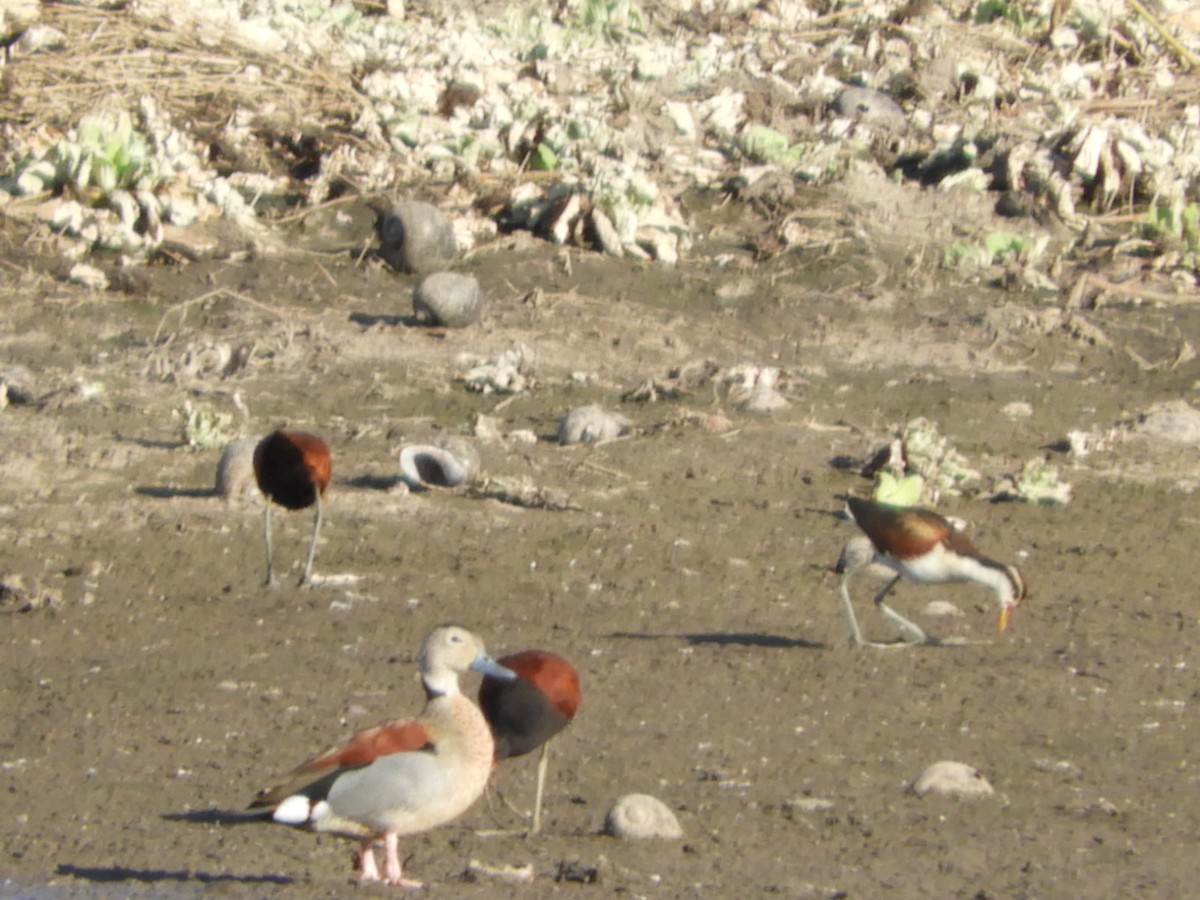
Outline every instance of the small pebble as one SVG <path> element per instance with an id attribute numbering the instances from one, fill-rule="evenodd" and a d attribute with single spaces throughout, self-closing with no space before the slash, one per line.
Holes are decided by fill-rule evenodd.
<path id="1" fill-rule="evenodd" d="M 232 440 L 225 448 L 218 463 L 215 484 L 215 494 L 228 499 L 253 498 L 259 496 L 259 491 L 253 465 L 254 450 L 261 440 L 261 436 L 256 436 Z"/>
<path id="2" fill-rule="evenodd" d="M 1024 401 L 1014 401 L 1005 405 L 1002 409 L 1002 413 L 1010 419 L 1017 419 L 1028 418 L 1032 416 L 1034 411 L 1032 404 Z"/>
<path id="3" fill-rule="evenodd" d="M 630 423 L 628 419 L 618 414 L 610 412 L 597 405 L 586 405 L 570 410 L 560 421 L 557 437 L 560 445 L 570 445 L 582 443 L 594 443 L 615 439 L 627 433 Z"/>
<path id="4" fill-rule="evenodd" d="M 994 795 L 994 789 L 982 774 L 975 768 L 966 764 L 952 761 L 940 761 L 926 768 L 911 786 L 911 791 L 919 796 L 934 794 L 972 798 Z"/>
<path id="5" fill-rule="evenodd" d="M 397 270 L 413 273 L 436 271 L 454 258 L 457 247 L 453 227 L 445 215 L 436 207 L 429 203 L 418 201 L 397 203 L 381 216 L 378 226 L 381 257 Z"/>
<path id="6" fill-rule="evenodd" d="M 895 132 L 904 131 L 908 124 L 903 109 L 888 95 L 882 92 L 866 88 L 856 87 L 847 87 L 837 94 L 830 104 L 830 111 L 836 116 L 851 118 Z"/>
<path id="7" fill-rule="evenodd" d="M 26 366 L 19 364 L 11 364 L 0 368 L 0 397 L 5 398 L 7 402 L 16 405 L 29 405 L 34 403 L 36 399 L 36 393 L 33 374 Z"/>
<path id="8" fill-rule="evenodd" d="M 522 865 L 503 865 L 495 866 L 486 864 L 476 859 L 471 859 L 468 865 L 468 871 L 475 875 L 480 875 L 511 883 L 524 884 L 532 883 L 535 876 L 534 866 L 530 863 Z"/>
<path id="9" fill-rule="evenodd" d="M 684 832 L 673 812 L 661 801 L 647 794 L 628 794 L 618 799 L 606 817 L 605 832 L 613 836 L 632 839 L 680 839 Z"/>
<path id="10" fill-rule="evenodd" d="M 477 279 L 473 276 L 449 272 L 439 272 L 426 276 L 413 290 L 413 309 L 417 318 L 430 324 L 451 328 L 465 328 L 479 320 L 483 304 L 483 294 Z"/>
<path id="11" fill-rule="evenodd" d="M 106 290 L 109 286 L 109 280 L 104 271 L 94 266 L 84 263 L 76 263 L 70 270 L 68 274 L 68 281 L 94 290 Z"/>
<path id="12" fill-rule="evenodd" d="M 935 617 L 961 617 L 965 615 L 960 608 L 951 602 L 943 600 L 934 600 L 927 603 L 922 611 L 926 616 Z"/>
<path id="13" fill-rule="evenodd" d="M 826 812 L 835 808 L 835 803 L 830 799 L 814 797 L 800 797 L 782 802 L 784 812 L 796 812 L 807 813 Z"/>

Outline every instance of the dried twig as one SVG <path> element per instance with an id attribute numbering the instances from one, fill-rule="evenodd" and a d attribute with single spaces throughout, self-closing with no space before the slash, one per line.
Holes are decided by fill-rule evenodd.
<path id="1" fill-rule="evenodd" d="M 151 344 L 157 346 L 168 317 L 176 312 L 180 314 L 180 327 L 186 319 L 187 312 L 191 307 L 217 297 L 224 296 L 258 308 L 282 322 L 286 318 L 284 314 L 269 305 L 240 293 L 223 288 L 219 288 L 204 294 L 176 304 L 164 312 L 156 329 Z"/>
<path id="2" fill-rule="evenodd" d="M 1200 59 L 1174 37 L 1147 9 L 1139 0 L 1128 0 L 1129 5 L 1151 26 L 1185 66 L 1190 70 L 1200 67 Z"/>

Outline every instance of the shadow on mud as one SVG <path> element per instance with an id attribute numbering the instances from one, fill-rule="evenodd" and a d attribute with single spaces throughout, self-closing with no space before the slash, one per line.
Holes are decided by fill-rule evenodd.
<path id="1" fill-rule="evenodd" d="M 623 632 L 612 632 L 607 637 L 619 639 L 643 640 L 683 639 L 693 646 L 706 645 L 737 645 L 781 649 L 803 648 L 808 649 L 825 649 L 825 644 L 804 639 L 758 633 L 664 633 L 658 634 Z"/>
<path id="2" fill-rule="evenodd" d="M 76 866 L 62 863 L 56 870 L 57 875 L 70 877 L 98 884 L 125 883 L 132 882 L 146 884 L 195 882 L 202 884 L 212 884 L 226 882 L 249 884 L 272 884 L 283 885 L 296 883 L 296 879 L 278 875 L 259 875 L 217 874 L 184 870 L 135 869 L 122 866 Z"/>
<path id="3" fill-rule="evenodd" d="M 143 485 L 134 489 L 138 495 L 157 499 L 188 498 L 199 498 L 220 497 L 219 493 L 212 487 L 200 488 L 175 488 L 163 486 Z"/>

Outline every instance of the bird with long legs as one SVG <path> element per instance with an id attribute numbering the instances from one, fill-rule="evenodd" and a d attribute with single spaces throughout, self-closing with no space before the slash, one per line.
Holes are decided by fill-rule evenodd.
<path id="1" fill-rule="evenodd" d="M 501 681 L 517 677 L 488 656 L 480 639 L 460 625 L 443 625 L 434 629 L 421 647 L 418 662 L 427 700 L 423 713 L 415 719 L 395 720 L 358 734 L 340 746 L 319 755 L 293 770 L 279 785 L 259 792 L 249 807 L 276 822 L 360 840 L 358 875 L 362 882 L 386 881 L 390 886 L 421 887 L 420 882 L 405 880 L 399 851 L 401 838 L 433 829 L 460 816 L 482 795 L 493 768 L 494 744 L 491 731 L 479 708 L 460 692 L 459 675 L 470 669 Z M 374 853 L 374 845 L 382 837 L 386 852 L 382 879 Z"/>
<path id="2" fill-rule="evenodd" d="M 264 497 L 264 539 L 266 547 L 267 565 L 265 585 L 275 587 L 277 583 L 274 572 L 271 521 L 273 503 L 293 511 L 315 506 L 312 538 L 299 585 L 310 583 L 319 533 L 323 518 L 323 498 L 332 477 L 331 453 L 328 446 L 319 436 L 280 428 L 260 440 L 254 451 L 253 466 L 257 484 Z"/>
<path id="3" fill-rule="evenodd" d="M 851 539 L 838 562 L 837 571 L 842 575 L 839 590 L 852 641 L 859 646 L 898 646 L 894 644 L 878 644 L 865 640 L 858 625 L 849 596 L 849 581 L 853 574 L 870 568 L 892 576 L 874 598 L 875 607 L 899 630 L 902 646 L 937 642 L 928 637 L 920 627 L 898 613 L 884 602 L 886 596 L 901 578 L 922 584 L 973 582 L 989 589 L 1000 608 L 998 631 L 1005 631 L 1015 609 L 1027 595 L 1026 581 L 1018 567 L 997 562 L 981 554 L 969 538 L 944 517 L 928 509 L 898 507 L 850 496 L 845 498 L 847 512 L 869 542 Z"/>
<path id="4" fill-rule="evenodd" d="M 550 741 L 573 720 L 581 704 L 581 693 L 578 673 L 568 661 L 559 655 L 543 650 L 529 650 L 500 658 L 500 664 L 516 673 L 516 680 L 506 680 L 484 677 L 479 692 L 480 707 L 492 731 L 495 742 L 495 762 L 521 756 L 540 748 L 535 799 L 529 835 L 540 831 L 543 794 L 548 765 Z"/>

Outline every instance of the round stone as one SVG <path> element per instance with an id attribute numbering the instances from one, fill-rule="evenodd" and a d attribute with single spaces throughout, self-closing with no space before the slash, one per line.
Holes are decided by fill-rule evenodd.
<path id="1" fill-rule="evenodd" d="M 457 248 L 453 227 L 445 215 L 435 205 L 420 201 L 406 201 L 394 205 L 382 215 L 378 224 L 381 257 L 396 269 L 412 273 L 435 271 L 453 259 Z"/>
<path id="2" fill-rule="evenodd" d="M 483 294 L 477 279 L 469 275 L 447 272 L 438 272 L 427 276 L 415 287 L 413 294 L 413 309 L 417 318 L 430 324 L 453 328 L 464 328 L 478 321 L 483 307 Z"/>

